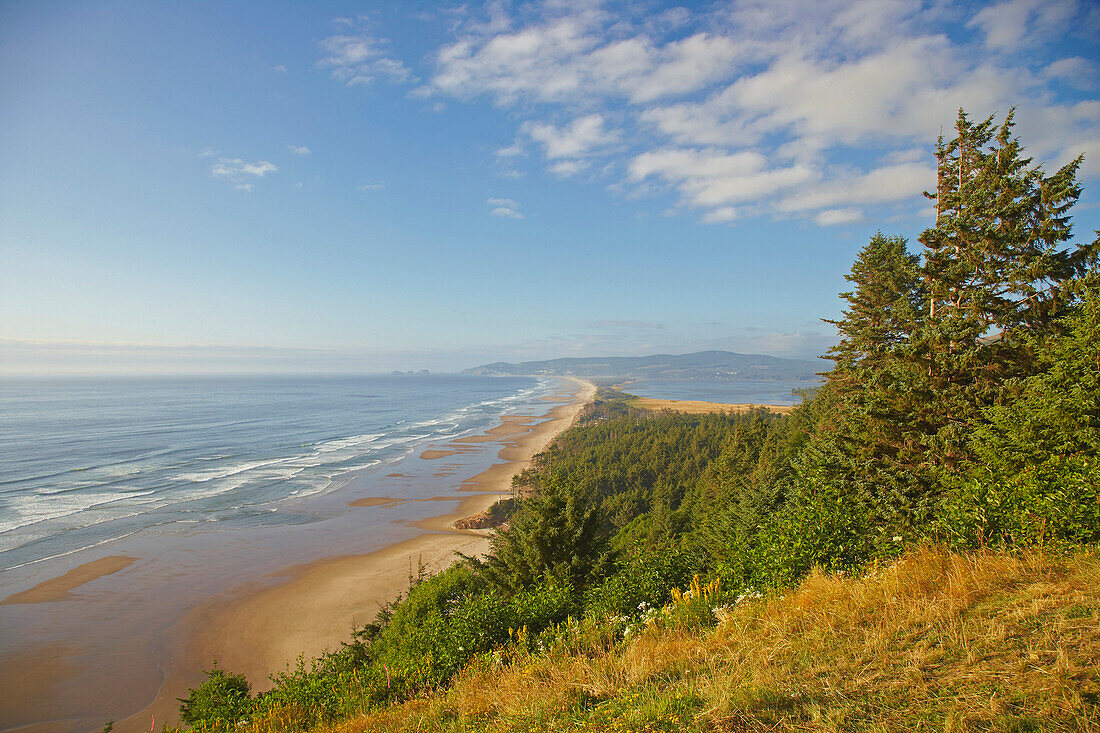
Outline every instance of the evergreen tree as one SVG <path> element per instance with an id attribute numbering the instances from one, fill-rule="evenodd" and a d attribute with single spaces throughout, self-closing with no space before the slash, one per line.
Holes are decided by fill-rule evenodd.
<path id="1" fill-rule="evenodd" d="M 936 223 L 919 237 L 924 249 L 923 277 L 928 299 L 928 317 L 925 329 L 929 357 L 928 374 L 934 399 L 931 418 L 936 429 L 926 445 L 936 463 L 951 469 L 967 458 L 966 437 L 981 418 L 981 408 L 994 402 L 1004 379 L 1034 374 L 1033 336 L 1041 336 L 1054 328 L 1058 314 L 1072 303 L 1071 286 L 1095 257 L 1098 244 L 1065 246 L 1073 234 L 1068 212 L 1082 192 L 1075 178 L 1082 159 L 1077 158 L 1050 176 L 1023 154 L 1023 148 L 1013 134 L 1013 112 L 996 128 L 991 117 L 975 124 L 960 109 L 954 139 L 937 143 L 937 191 L 925 194 L 936 202 Z"/>
<path id="2" fill-rule="evenodd" d="M 948 539 L 961 544 L 1030 544 L 1052 542 L 1095 542 L 1100 540 L 1100 380 L 1100 278 L 1094 276 L 1082 288 L 1082 300 L 1061 319 L 1064 331 L 1034 346 L 1041 371 L 1025 380 L 1015 380 L 1007 386 L 1005 400 L 984 410 L 987 422 L 976 429 L 970 445 L 979 459 L 947 497 L 939 528 Z"/>
<path id="3" fill-rule="evenodd" d="M 465 557 L 478 574 L 499 588 L 514 591 L 526 589 L 548 580 L 568 583 L 578 590 L 583 590 L 594 574 L 604 573 L 609 560 L 605 548 L 607 539 L 602 536 L 595 504 L 586 500 L 579 492 L 570 490 L 558 473 L 545 480 L 539 495 L 524 500 L 522 509 L 514 515 L 511 526 L 493 535 L 490 553 L 484 559 Z"/>
<path id="4" fill-rule="evenodd" d="M 892 527 L 911 523 L 910 514 L 924 506 L 924 498 L 931 484 L 924 444 L 930 427 L 925 410 L 930 398 L 927 376 L 927 348 L 923 338 L 924 298 L 918 258 L 908 253 L 906 239 L 876 234 L 862 250 L 846 279 L 856 287 L 839 295 L 848 302 L 842 318 L 834 322 L 842 339 L 827 355 L 836 365 L 827 375 L 829 399 L 836 402 L 835 414 L 827 415 L 802 462 L 803 472 L 848 487 L 844 493 L 873 508 Z"/>

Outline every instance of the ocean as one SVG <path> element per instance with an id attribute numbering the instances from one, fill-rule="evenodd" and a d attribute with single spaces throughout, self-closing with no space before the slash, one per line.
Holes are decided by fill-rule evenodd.
<path id="1" fill-rule="evenodd" d="M 198 525 L 227 529 L 317 521 L 317 513 L 300 511 L 304 498 L 336 489 L 340 475 L 399 463 L 423 445 L 493 426 L 503 413 L 537 404 L 559 382 L 529 378 L 448 376 L 385 376 L 339 377 L 295 376 L 235 377 L 0 379 L 0 573 L 116 542 L 140 532 L 186 531 Z"/>

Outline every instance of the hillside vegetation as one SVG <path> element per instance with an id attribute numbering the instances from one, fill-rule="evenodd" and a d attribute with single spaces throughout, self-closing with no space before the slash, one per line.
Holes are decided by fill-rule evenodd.
<path id="1" fill-rule="evenodd" d="M 831 371 L 820 390 L 787 416 L 758 410 L 737 414 L 681 414 L 638 410 L 623 393 L 603 392 L 582 418 L 518 477 L 508 527 L 496 533 L 485 558 L 464 558 L 437 576 L 413 578 L 408 593 L 336 651 L 278 677 L 272 691 L 252 698 L 243 678 L 216 668 L 183 704 L 183 724 L 202 729 L 283 730 L 341 727 L 348 730 L 1096 730 L 1100 719 L 1097 543 L 1100 539 L 1100 241 L 1074 245 L 1068 211 L 1079 196 L 1077 160 L 1049 175 L 1023 157 L 1010 120 L 974 122 L 960 112 L 955 138 L 938 144 L 937 220 L 921 237 L 918 256 L 903 238 L 875 235 L 853 265 Z"/>
<path id="2" fill-rule="evenodd" d="M 676 601 L 624 641 L 615 642 L 614 621 L 576 627 L 539 655 L 515 649 L 502 657 L 478 659 L 459 674 L 450 688 L 355 718 L 336 729 L 350 733 L 402 731 L 900 731 L 927 730 L 1076 731 L 1100 730 L 1100 601 L 1100 560 L 1093 554 L 1055 560 L 1038 553 L 1015 556 L 985 552 L 961 556 L 926 548 L 859 578 L 813 573 L 791 592 L 718 606 L 716 628 L 695 619 L 692 599 Z"/>

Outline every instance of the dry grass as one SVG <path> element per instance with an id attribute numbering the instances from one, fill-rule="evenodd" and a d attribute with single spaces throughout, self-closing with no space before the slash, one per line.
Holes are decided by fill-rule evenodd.
<path id="1" fill-rule="evenodd" d="M 932 547 L 914 552 L 896 564 L 855 578 L 814 573 L 789 594 L 737 604 L 716 629 L 682 630 L 653 628 L 628 642 L 593 644 L 579 654 L 559 651 L 466 670 L 450 689 L 349 720 L 336 730 L 345 733 L 416 731 L 919 731 L 1100 731 L 1100 559 L 1093 553 L 1070 557 L 981 553 L 962 557 Z"/>

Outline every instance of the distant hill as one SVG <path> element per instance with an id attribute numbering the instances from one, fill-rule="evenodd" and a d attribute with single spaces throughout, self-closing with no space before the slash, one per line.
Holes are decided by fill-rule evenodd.
<path id="1" fill-rule="evenodd" d="M 462 374 L 481 375 L 545 375 L 591 377 L 623 377 L 657 379 L 815 379 L 815 372 L 822 370 L 825 366 L 817 362 L 754 354 L 742 354 L 724 351 L 705 351 L 690 354 L 676 355 L 664 354 L 640 357 L 608 357 L 566 358 L 515 363 L 497 362 L 464 370 Z"/>

